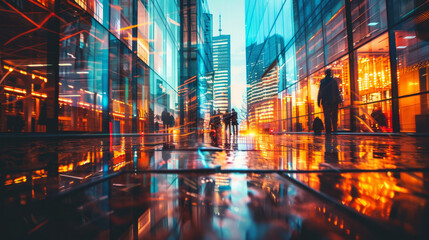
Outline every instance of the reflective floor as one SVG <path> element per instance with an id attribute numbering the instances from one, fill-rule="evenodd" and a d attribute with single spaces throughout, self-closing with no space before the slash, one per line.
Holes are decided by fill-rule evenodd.
<path id="1" fill-rule="evenodd" d="M 36 238 L 75 239 L 266 239 L 271 237 L 277 239 L 378 239 L 386 237 L 402 239 L 428 239 L 429 232 L 429 138 L 376 136 L 341 135 L 329 137 L 308 135 L 269 135 L 226 137 L 213 144 L 207 136 L 197 139 L 175 136 L 66 139 L 22 140 L 1 141 L 0 148 L 2 155 L 0 162 L 1 198 L 0 227 L 7 239 Z"/>

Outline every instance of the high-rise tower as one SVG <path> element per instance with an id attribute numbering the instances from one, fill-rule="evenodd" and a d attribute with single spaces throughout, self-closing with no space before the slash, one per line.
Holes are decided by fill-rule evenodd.
<path id="1" fill-rule="evenodd" d="M 230 88 L 231 84 L 231 54 L 230 39 L 230 35 L 221 35 L 221 16 L 219 16 L 219 36 L 213 38 L 213 55 L 214 77 L 214 109 L 219 111 L 224 112 L 231 107 L 231 92 Z"/>

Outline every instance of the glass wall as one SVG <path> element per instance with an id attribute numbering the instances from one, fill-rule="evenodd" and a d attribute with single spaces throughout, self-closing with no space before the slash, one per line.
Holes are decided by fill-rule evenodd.
<path id="1" fill-rule="evenodd" d="M 246 31 L 249 116 L 253 115 L 253 106 L 265 94 L 258 89 L 263 89 L 262 76 L 271 65 L 279 64 L 279 85 L 278 90 L 279 108 L 276 114 L 280 131 L 310 131 L 313 119 L 317 117 L 323 118 L 323 109 L 317 106 L 317 98 L 320 82 L 324 77 L 325 70 L 331 69 L 340 89 L 341 96 L 343 101 L 340 105 L 338 123 L 339 131 L 378 132 L 429 132 L 424 123 L 429 120 L 428 77 L 429 35 L 427 30 L 429 26 L 427 16 L 429 1 L 377 0 L 279 0 L 269 4 L 262 0 L 246 0 Z M 278 44 L 275 51 L 269 47 L 274 35 Z"/>
<path id="2" fill-rule="evenodd" d="M 149 132 L 154 130 L 155 116 L 160 114 L 166 108 L 173 116 L 177 117 L 178 105 L 178 76 L 180 12 L 178 1 L 148 0 L 95 0 L 49 1 L 12 1 L 5 1 L 0 7 L 2 20 L 0 24 L 3 33 L 0 39 L 2 50 L 0 54 L 1 63 L 0 78 L 0 132 L 112 132 L 116 133 Z"/>
<path id="3" fill-rule="evenodd" d="M 211 37 L 213 36 L 212 29 L 212 19 L 208 7 L 208 2 L 203 0 L 190 0 L 188 1 L 181 1 L 181 9 L 183 9 L 180 15 L 182 24 L 181 29 L 180 66 L 181 72 L 179 88 L 180 95 L 179 104 L 179 108 L 182 110 L 180 118 L 180 124 L 183 124 L 186 131 L 195 132 L 200 131 L 200 134 L 207 124 L 209 120 L 213 102 L 213 96 L 207 96 L 207 93 L 211 91 L 213 80 L 213 50 Z"/>
<path id="4" fill-rule="evenodd" d="M 416 26 L 417 18 L 413 18 L 400 24 L 394 29 L 396 48 L 398 77 L 397 75 L 399 102 L 399 112 L 401 127 L 401 131 L 412 132 L 418 132 L 427 131 L 424 126 L 427 124 L 429 113 L 428 95 L 429 83 L 428 73 L 429 63 L 429 39 L 424 37 L 427 30 L 422 31 Z"/>
<path id="5" fill-rule="evenodd" d="M 0 5 L 0 28 L 2 33 L 0 37 L 0 46 L 1 44 L 0 56 L 0 132 L 46 132 L 48 122 L 52 121 L 53 117 L 50 113 L 55 107 L 52 100 L 54 99 L 55 91 L 49 91 L 50 87 L 54 85 L 51 78 L 48 79 L 48 73 L 51 69 L 48 66 L 48 37 L 51 36 L 48 29 L 35 26 L 41 23 L 46 23 L 50 18 L 50 11 L 49 6 L 32 4 L 28 1 L 19 1 L 19 4 L 10 3 L 6 1 Z"/>

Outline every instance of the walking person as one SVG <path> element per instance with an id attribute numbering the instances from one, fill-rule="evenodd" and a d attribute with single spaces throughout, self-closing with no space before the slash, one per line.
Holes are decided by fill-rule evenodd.
<path id="1" fill-rule="evenodd" d="M 237 113 L 233 107 L 231 114 L 231 122 L 233 130 L 233 133 L 235 136 L 238 135 L 238 118 Z"/>
<path id="2" fill-rule="evenodd" d="M 230 136 L 231 134 L 230 124 L 231 120 L 231 115 L 227 109 L 225 113 L 223 116 L 223 121 L 225 125 L 225 134 L 228 134 L 228 131 Z"/>
<path id="3" fill-rule="evenodd" d="M 324 114 L 325 123 L 326 135 L 330 136 L 332 131 L 337 132 L 338 109 L 339 105 L 342 101 L 337 81 L 332 75 L 331 69 L 327 69 L 325 72 L 326 77 L 323 79 L 321 81 L 318 94 L 318 106 L 322 105 Z"/>
<path id="4" fill-rule="evenodd" d="M 167 110 L 167 108 L 164 108 L 164 110 L 161 115 L 161 119 L 163 123 L 164 133 L 168 133 L 168 129 L 170 124 L 170 114 Z"/>
<path id="5" fill-rule="evenodd" d="M 175 118 L 173 114 L 170 114 L 169 119 L 169 127 L 172 128 L 175 126 Z"/>

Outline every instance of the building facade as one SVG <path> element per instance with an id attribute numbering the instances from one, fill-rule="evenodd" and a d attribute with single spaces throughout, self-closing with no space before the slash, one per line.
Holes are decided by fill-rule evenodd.
<path id="1" fill-rule="evenodd" d="M 165 1 L 159 0 L 81 0 L 64 1 L 44 0 L 29 1 L 17 0 L 7 0 L 0 4 L 2 10 L 0 28 L 4 34 L 0 38 L 1 81 L 0 86 L 0 132 L 102 132 L 127 133 L 152 132 L 155 124 L 164 108 L 177 117 L 178 101 L 180 30 L 180 6 L 178 0 Z"/>
<path id="2" fill-rule="evenodd" d="M 314 118 L 320 116 L 323 120 L 322 109 L 317 106 L 317 96 L 320 82 L 326 69 L 331 69 L 339 84 L 343 102 L 340 106 L 339 115 L 339 129 L 343 131 L 370 132 L 429 132 L 426 122 L 429 118 L 428 103 L 429 32 L 428 23 L 429 2 L 422 0 L 289 0 L 268 1 L 264 0 L 246 0 L 246 27 L 248 102 L 250 126 L 258 124 L 258 119 L 264 119 L 264 127 L 271 127 L 278 131 L 310 131 Z M 277 71 L 278 94 L 273 96 L 276 100 L 263 100 L 264 93 L 263 80 L 270 71 Z M 275 106 L 265 108 L 273 110 L 272 114 L 258 113 L 254 104 L 265 106 L 270 105 L 265 101 L 271 101 Z M 276 37 L 282 39 L 281 43 L 271 40 Z"/>
<path id="3" fill-rule="evenodd" d="M 214 77 L 213 91 L 214 99 L 214 110 L 219 111 L 223 113 L 227 110 L 231 111 L 231 88 L 230 90 L 231 82 L 231 54 L 230 35 L 222 35 L 213 37 L 213 55 Z"/>
<path id="4" fill-rule="evenodd" d="M 208 125 L 212 101 L 212 97 L 209 93 L 213 82 L 213 56 L 211 39 L 212 37 L 212 19 L 209 13 L 208 5 L 206 0 L 181 0 L 180 3 L 181 12 L 180 16 L 181 22 L 181 29 L 180 33 L 181 37 L 180 66 L 179 102 L 180 114 L 180 125 L 184 127 L 182 129 L 188 132 L 196 132 L 201 130 Z"/>

